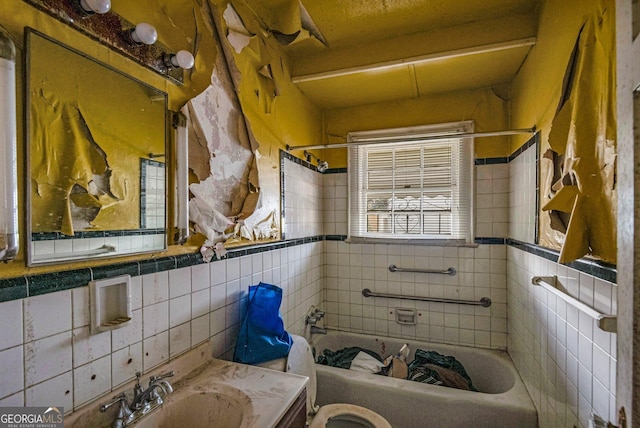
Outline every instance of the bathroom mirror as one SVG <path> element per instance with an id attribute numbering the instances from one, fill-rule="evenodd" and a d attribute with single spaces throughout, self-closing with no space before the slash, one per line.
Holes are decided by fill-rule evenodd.
<path id="1" fill-rule="evenodd" d="M 26 93 L 27 155 L 27 179 L 28 237 L 28 265 L 108 257 L 163 250 L 166 246 L 166 172 L 165 163 L 167 124 L 167 98 L 166 94 L 64 45 L 32 29 L 26 29 L 27 63 Z"/>

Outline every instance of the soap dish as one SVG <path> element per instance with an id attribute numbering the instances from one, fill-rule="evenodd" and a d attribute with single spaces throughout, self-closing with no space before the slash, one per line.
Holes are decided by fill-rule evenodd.
<path id="1" fill-rule="evenodd" d="M 91 334 L 94 334 L 123 327 L 129 324 L 132 316 L 131 309 L 131 277 L 127 275 L 107 279 L 92 281 L 89 282 L 91 307 Z"/>

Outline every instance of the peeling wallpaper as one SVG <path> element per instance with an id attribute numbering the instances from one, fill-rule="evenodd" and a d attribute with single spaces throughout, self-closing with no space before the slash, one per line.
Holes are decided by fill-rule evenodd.
<path id="1" fill-rule="evenodd" d="M 206 194 L 221 199 L 220 210 L 231 216 L 242 214 L 247 217 L 253 208 L 272 207 L 271 219 L 277 227 L 280 202 L 279 187 L 279 150 L 287 144 L 313 144 L 321 139 L 321 113 L 297 89 L 289 80 L 286 59 L 273 40 L 258 36 L 255 43 L 263 45 L 269 59 L 270 72 L 277 85 L 277 99 L 273 101 L 270 110 L 257 109 L 251 84 L 263 79 L 251 65 L 245 70 L 241 65 L 254 63 L 238 59 L 240 65 L 219 63 L 220 51 L 214 15 L 223 10 L 226 2 L 183 0 L 176 1 L 148 0 L 141 2 L 113 1 L 113 10 L 131 22 L 149 21 L 157 28 L 159 41 L 173 50 L 188 49 L 195 54 L 195 68 L 185 73 L 185 85 L 177 86 L 77 32 L 20 0 L 11 0 L 3 6 L 5 12 L 0 19 L 0 24 L 11 33 L 19 49 L 19 57 L 24 56 L 23 30 L 29 26 L 87 55 L 105 63 L 168 94 L 168 101 L 170 110 L 178 110 L 189 101 L 190 110 L 198 121 L 191 129 L 192 151 L 192 183 L 207 186 Z M 19 255 L 18 262 L 0 272 L 1 277 L 10 277 L 24 273 L 56 270 L 56 267 L 24 268 L 24 252 Z M 214 74 L 214 64 L 218 71 L 226 68 L 246 71 L 237 88 L 231 85 L 218 73 Z M 164 254 L 176 254 L 195 251 L 202 241 L 197 238 L 182 246 L 171 246 Z M 261 188 L 259 199 L 254 196 L 245 202 L 245 196 Z M 20 60 L 17 67 L 19 82 L 24 69 Z M 23 175 L 25 158 L 20 158 L 19 173 Z M 25 200 L 20 199 L 20 210 L 26 212 Z M 256 220 L 253 225 L 257 230 L 265 225 Z M 23 117 L 19 116 L 18 130 L 22 128 Z M 18 103 L 24 103 L 22 94 L 18 94 Z M 234 96 L 243 103 L 241 108 Z M 243 123 L 243 112 L 248 121 Z M 24 230 L 24 220 L 20 226 Z"/>
<path id="2" fill-rule="evenodd" d="M 604 25 L 609 27 L 608 32 L 613 31 L 615 10 L 612 2 L 605 0 L 573 0 L 569 2 L 544 1 L 537 36 L 537 43 L 511 85 L 511 127 L 529 126 L 533 121 L 542 135 L 540 153 L 544 154 L 550 147 L 552 124 L 560 106 L 565 83 L 564 76 L 581 28 L 590 18 L 598 22 L 605 16 Z M 590 83 L 600 85 L 593 95 L 588 94 L 588 85 L 582 86 L 572 97 L 581 99 L 576 105 L 580 108 L 587 107 L 587 112 L 578 112 L 574 119 L 596 114 L 594 109 L 602 109 L 601 119 L 597 125 L 588 122 L 589 133 L 602 132 L 598 135 L 589 136 L 594 142 L 581 142 L 578 148 L 573 144 L 555 144 L 568 147 L 567 157 L 585 156 L 590 158 L 605 157 L 605 151 L 611 152 L 613 141 L 606 141 L 611 136 L 611 126 L 616 127 L 604 105 L 612 101 L 606 97 L 612 95 L 607 87 L 607 79 L 613 79 L 615 74 L 611 69 L 615 64 L 615 48 L 611 49 L 612 34 L 603 33 L 599 43 L 609 47 L 609 53 L 595 59 L 595 66 L 588 72 L 598 74 L 603 80 Z M 588 244 L 607 261 L 615 261 L 615 216 L 611 218 L 611 213 L 616 204 L 614 195 L 594 210 L 581 210 L 580 218 L 575 220 L 578 234 L 562 253 L 573 256 L 584 254 L 585 244 L 589 239 L 596 240 Z M 548 212 L 541 212 L 540 231 L 543 245 L 559 249 L 565 244 L 565 235 L 552 229 Z M 540 202 L 542 207 L 549 201 L 550 188 L 554 183 L 552 160 L 541 158 Z M 611 194 L 611 176 L 605 177 L 611 170 L 611 154 L 601 165 L 610 164 L 597 180 L 587 179 L 583 184 L 588 187 L 590 192 Z M 584 141 L 586 126 L 575 134 L 576 123 L 572 123 L 572 134 L 564 133 L 565 143 L 577 136 Z M 562 135 L 569 120 L 559 119 L 555 133 Z M 514 137 L 511 142 L 512 151 L 520 146 L 524 138 Z M 599 219 L 592 217 L 594 211 L 601 212 L 603 217 Z M 584 84 L 595 77 L 583 76 Z M 585 225 L 593 231 L 583 233 Z M 584 162 L 580 169 L 591 162 Z M 604 90 L 610 94 L 599 93 Z"/>

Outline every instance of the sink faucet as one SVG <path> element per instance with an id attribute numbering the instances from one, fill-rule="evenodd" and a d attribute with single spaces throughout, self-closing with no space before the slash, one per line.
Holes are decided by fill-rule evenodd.
<path id="1" fill-rule="evenodd" d="M 174 376 L 174 371 L 156 376 L 149 377 L 149 386 L 145 389 L 140 383 L 141 372 L 136 372 L 137 383 L 134 387 L 134 396 L 130 405 L 128 402 L 127 394 L 124 392 L 117 396 L 111 401 L 100 406 L 100 412 L 105 412 L 114 405 L 119 404 L 118 411 L 116 417 L 112 423 L 112 428 L 126 428 L 135 421 L 163 404 L 162 396 L 173 392 L 173 388 L 169 382 L 163 379 Z M 162 391 L 161 395 L 158 391 Z"/>
<path id="2" fill-rule="evenodd" d="M 133 411 L 149 408 L 151 403 L 155 402 L 159 405 L 162 404 L 162 399 L 158 392 L 159 388 L 162 392 L 162 396 L 173 392 L 173 389 L 169 382 L 164 380 L 165 378 L 174 376 L 174 372 L 172 371 L 161 375 L 150 377 L 149 385 L 145 390 L 140 383 L 141 372 L 136 372 L 137 382 L 134 388 L 134 397 L 130 407 Z"/>

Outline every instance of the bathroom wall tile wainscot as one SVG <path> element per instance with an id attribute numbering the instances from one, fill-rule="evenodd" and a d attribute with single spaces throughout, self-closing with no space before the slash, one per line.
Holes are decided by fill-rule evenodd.
<path id="1" fill-rule="evenodd" d="M 326 240 L 325 245 L 325 295 L 328 326 L 343 330 L 425 341 L 499 349 L 506 349 L 507 342 L 506 297 L 506 245 L 480 245 L 476 248 L 420 246 L 416 245 L 358 244 Z M 492 301 L 491 307 L 472 306 L 374 297 L 365 298 L 362 294 L 362 288 L 368 288 L 376 292 L 401 295 L 473 300 L 489 297 Z M 408 268 L 438 269 L 443 270 L 453 266 L 458 272 L 455 276 L 436 274 L 408 273 L 391 273 L 388 268 L 392 264 Z M 417 325 L 402 325 L 396 322 L 395 308 L 413 308 L 417 310 Z"/>
<path id="2" fill-rule="evenodd" d="M 16 298 L 0 302 L 0 311 L 14 321 L 0 332 L 0 406 L 45 406 L 55 401 L 69 412 L 102 396 L 135 378 L 136 370 L 146 372 L 179 356 L 207 340 L 211 341 L 215 357 L 230 359 L 245 307 L 248 286 L 263 281 L 278 284 L 284 291 L 281 311 L 287 330 L 302 335 L 304 327 L 304 315 L 311 305 L 322 306 L 322 275 L 323 245 L 322 238 L 307 238 L 228 253 L 228 258 L 204 264 L 199 256 L 192 255 L 96 268 L 77 273 L 38 277 L 33 282 L 40 292 L 58 288 L 57 278 L 64 278 L 62 290 L 25 298 Z M 116 276 L 123 274 L 132 274 L 132 322 L 126 327 L 93 335 L 89 334 L 90 317 L 88 279 Z M 2 288 L 24 287 L 26 295 L 28 280 L 23 286 L 19 280 L 2 281 L 8 285 Z M 22 297 L 22 293 L 8 293 L 3 296 Z M 70 278 L 81 278 L 75 284 Z"/>
<path id="3" fill-rule="evenodd" d="M 610 421 L 617 420 L 615 403 L 616 381 L 616 334 L 600 330 L 593 319 L 548 291 L 531 283 L 531 276 L 557 276 L 558 281 L 570 295 L 603 314 L 616 314 L 617 287 L 615 267 L 584 258 L 566 265 L 557 264 L 558 253 L 533 244 L 537 238 L 537 181 L 536 177 L 538 145 L 535 137 L 510 156 L 510 229 L 507 252 L 508 351 L 526 385 L 538 411 L 540 427 L 588 427 L 591 411 Z"/>
<path id="4" fill-rule="evenodd" d="M 542 288 L 531 285 L 531 276 L 557 275 L 559 282 L 572 294 L 588 305 L 605 314 L 616 313 L 617 288 L 615 284 L 510 246 L 508 250 L 508 288 L 509 352 L 536 405 L 541 426 L 587 426 L 589 416 L 592 410 L 605 419 L 617 420 L 615 401 L 616 369 L 616 334 L 605 332 L 599 329 L 594 319 Z"/>

